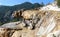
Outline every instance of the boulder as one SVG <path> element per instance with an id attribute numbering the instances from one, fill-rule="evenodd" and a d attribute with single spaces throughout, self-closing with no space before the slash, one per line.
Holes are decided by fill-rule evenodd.
<path id="1" fill-rule="evenodd" d="M 4 28 L 15 29 L 22 29 L 25 25 L 25 23 L 23 22 L 17 21 L 19 22 L 13 22 L 7 23 L 1 26 L 0 27 Z"/>

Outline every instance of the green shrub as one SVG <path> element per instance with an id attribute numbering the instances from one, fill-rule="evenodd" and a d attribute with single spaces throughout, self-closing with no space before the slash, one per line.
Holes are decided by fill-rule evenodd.
<path id="1" fill-rule="evenodd" d="M 0 21 L 0 26 L 3 25 L 2 21 L 1 23 Z"/>
<path id="2" fill-rule="evenodd" d="M 10 22 L 14 22 L 18 21 L 16 17 L 15 19 L 14 19 Z"/>
<path id="3" fill-rule="evenodd" d="M 60 7 L 60 0 L 56 0 L 57 2 L 58 7 Z"/>

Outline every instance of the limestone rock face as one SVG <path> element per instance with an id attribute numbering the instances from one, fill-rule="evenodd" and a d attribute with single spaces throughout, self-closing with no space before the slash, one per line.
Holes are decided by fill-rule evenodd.
<path id="1" fill-rule="evenodd" d="M 24 11 L 22 14 L 23 18 L 27 19 L 31 19 L 36 17 L 39 12 L 36 10 L 37 11 L 31 10 L 26 10 L 28 11 Z M 31 12 L 32 12 L 32 13 L 31 14 Z"/>
<path id="2" fill-rule="evenodd" d="M 55 11 L 55 10 L 41 10 L 40 8 L 39 10 L 27 10 L 23 12 L 21 15 L 16 16 L 17 18 L 18 16 L 22 16 L 22 21 L 18 21 L 18 22 L 10 22 L 10 23 L 3 24 L 2 26 L 0 26 L 0 37 L 60 37 L 60 11 Z M 15 16 L 16 14 L 14 14 Z M 18 13 L 18 14 L 20 14 Z M 19 12 L 19 11 L 18 11 Z M 20 19 L 21 19 L 21 18 Z"/>
<path id="3" fill-rule="evenodd" d="M 10 22 L 12 23 L 8 23 L 1 26 L 1 27 L 6 28 L 10 28 L 12 29 L 16 28 L 16 25 L 21 22 Z"/>
<path id="4" fill-rule="evenodd" d="M 4 28 L 16 29 L 22 29 L 25 25 L 25 23 L 23 22 L 17 21 L 19 22 L 13 22 L 2 25 L 1 27 Z"/>
<path id="5" fill-rule="evenodd" d="M 15 31 L 11 37 L 21 37 L 22 36 L 22 32 L 18 31 Z"/>
<path id="6" fill-rule="evenodd" d="M 17 10 L 19 11 L 14 11 L 13 15 L 12 13 L 12 17 L 18 18 L 16 17 L 21 17 L 21 15 L 24 10 Z"/>

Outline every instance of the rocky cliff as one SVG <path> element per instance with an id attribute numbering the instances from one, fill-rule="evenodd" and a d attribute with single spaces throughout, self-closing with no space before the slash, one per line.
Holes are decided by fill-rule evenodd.
<path id="1" fill-rule="evenodd" d="M 24 12 L 20 13 L 22 12 L 18 12 L 18 15 L 17 12 L 15 13 L 12 14 L 13 17 L 18 17 L 18 16 L 22 18 L 20 18 L 21 20 L 22 21 L 12 22 L 4 24 L 1 26 L 0 27 L 0 37 L 60 37 L 60 8 L 56 7 L 53 7 L 56 5 L 48 5 L 46 6 L 41 8 L 41 9 L 30 10 L 22 11 Z M 19 14 L 21 13 L 21 14 L 21 15 Z M 52 8 L 53 8 L 53 9 L 52 10 Z M 47 10 L 46 11 L 46 9 L 47 9 Z"/>

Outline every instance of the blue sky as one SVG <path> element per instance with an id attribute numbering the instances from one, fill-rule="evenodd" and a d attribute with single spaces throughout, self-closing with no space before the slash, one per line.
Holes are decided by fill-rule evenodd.
<path id="1" fill-rule="evenodd" d="M 23 3 L 26 2 L 37 3 L 41 3 L 42 1 L 45 5 L 46 4 L 50 2 L 51 3 L 55 0 L 0 0 L 0 5 L 9 5 L 10 6 Z"/>

